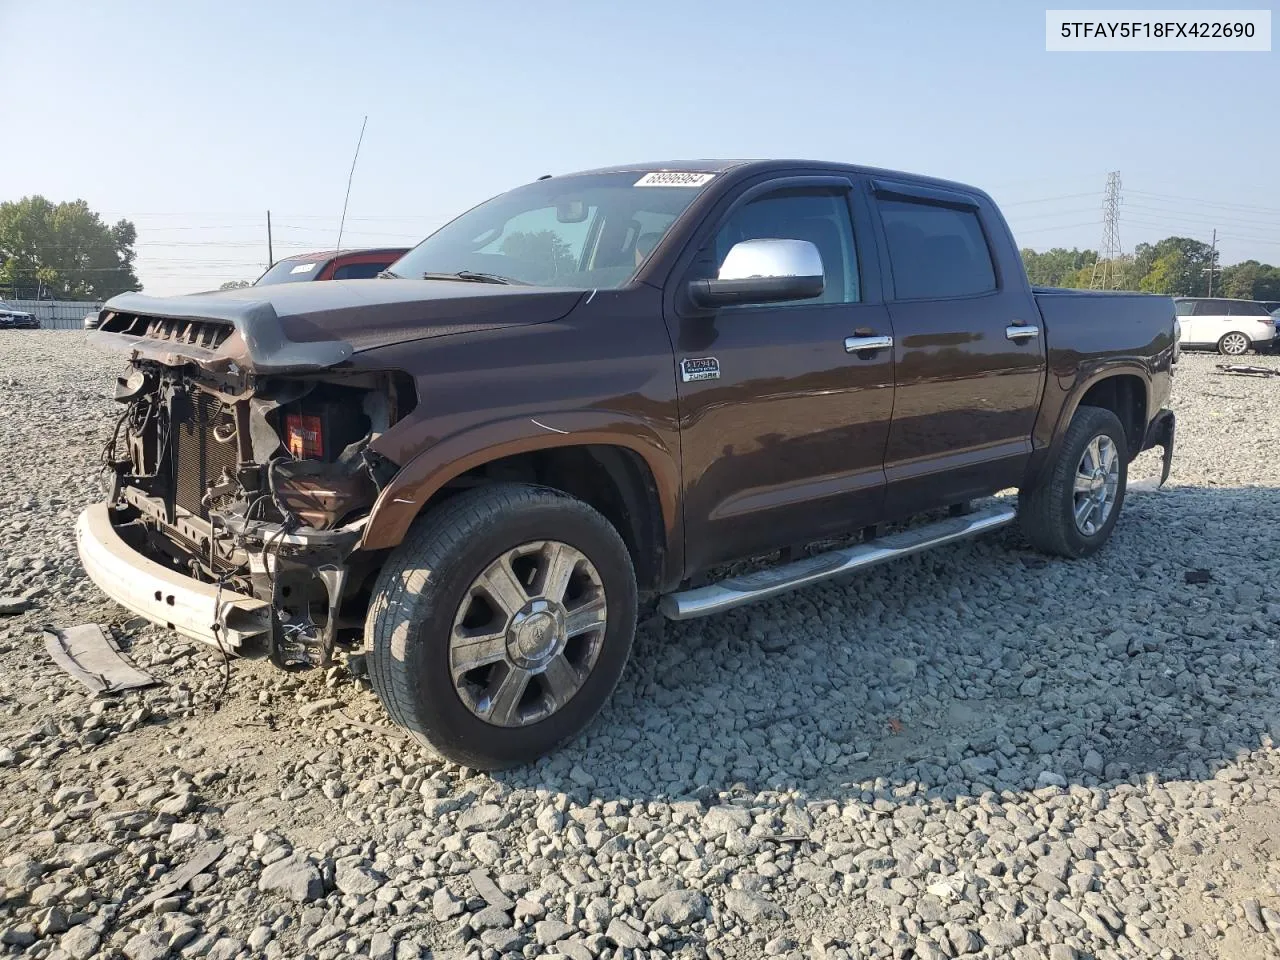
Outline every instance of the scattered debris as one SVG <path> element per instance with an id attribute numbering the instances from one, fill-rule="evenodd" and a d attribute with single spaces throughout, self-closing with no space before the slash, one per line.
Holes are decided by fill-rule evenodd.
<path id="1" fill-rule="evenodd" d="M 1202 584 L 1211 582 L 1213 578 L 1210 570 L 1199 568 L 1186 571 L 1184 575 L 1184 581 L 1188 584 Z"/>
<path id="2" fill-rule="evenodd" d="M 29 600 L 22 597 L 0 596 L 0 615 L 14 615 L 22 613 L 29 609 L 31 604 Z"/>
<path id="3" fill-rule="evenodd" d="M 207 846 L 184 864 L 168 874 L 152 891 L 121 914 L 120 920 L 127 920 L 144 912 L 157 902 L 178 892 L 198 875 L 213 866 L 225 851 L 225 844 L 218 842 Z"/>
<path id="4" fill-rule="evenodd" d="M 109 632 L 100 624 L 84 624 L 72 627 L 44 631 L 46 649 L 56 664 L 94 693 L 117 693 L 125 690 L 153 686 L 158 682 L 154 677 L 133 665 L 122 653 Z"/>
<path id="5" fill-rule="evenodd" d="M 1216 364 L 1217 369 L 1228 375 L 1253 376 L 1266 378 L 1280 376 L 1280 369 L 1253 365 L 1233 364 Z"/>

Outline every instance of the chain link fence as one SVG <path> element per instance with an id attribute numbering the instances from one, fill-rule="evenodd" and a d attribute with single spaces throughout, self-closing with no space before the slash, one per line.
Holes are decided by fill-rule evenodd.
<path id="1" fill-rule="evenodd" d="M 51 300 L 19 299 L 6 299 L 3 303 L 20 311 L 29 313 L 36 317 L 43 329 L 82 330 L 85 315 L 91 313 L 96 314 L 102 307 L 102 302 Z"/>

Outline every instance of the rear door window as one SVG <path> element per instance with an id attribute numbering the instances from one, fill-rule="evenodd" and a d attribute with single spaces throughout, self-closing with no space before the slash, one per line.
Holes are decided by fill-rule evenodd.
<path id="1" fill-rule="evenodd" d="M 1238 301 L 1231 301 L 1229 309 L 1229 315 L 1236 316 L 1266 317 L 1269 316 L 1268 312 L 1261 303 Z"/>
<path id="2" fill-rule="evenodd" d="M 1211 316 L 1218 317 L 1228 315 L 1229 305 L 1229 301 L 1216 299 L 1205 299 L 1197 302 L 1194 315 L 1198 317 Z"/>
<path id="3" fill-rule="evenodd" d="M 979 295 L 997 290 L 995 270 L 986 238 L 976 211 L 926 202 L 882 198 L 878 205 L 887 240 L 896 299 L 940 299 Z"/>
<path id="4" fill-rule="evenodd" d="M 1192 315 L 1196 305 L 1196 301 L 1189 301 L 1181 300 L 1175 302 L 1175 308 L 1177 316 L 1187 316 Z"/>

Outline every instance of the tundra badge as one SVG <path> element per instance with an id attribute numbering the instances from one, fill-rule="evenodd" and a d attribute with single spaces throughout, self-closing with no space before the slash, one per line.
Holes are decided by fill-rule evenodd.
<path id="1" fill-rule="evenodd" d="M 681 373 L 683 382 L 720 379 L 720 370 L 718 360 L 712 356 L 702 358 L 686 358 L 681 361 Z"/>

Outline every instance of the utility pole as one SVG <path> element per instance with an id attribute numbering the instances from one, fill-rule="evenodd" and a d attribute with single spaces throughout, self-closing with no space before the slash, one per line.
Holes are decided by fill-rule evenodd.
<path id="1" fill-rule="evenodd" d="M 1216 228 L 1213 229 L 1212 236 L 1210 264 L 1205 270 L 1209 275 L 1208 290 L 1207 296 L 1212 298 L 1213 292 L 1213 284 L 1216 261 Z"/>
<path id="2" fill-rule="evenodd" d="M 271 212 L 267 209 L 267 231 L 268 253 L 268 270 L 274 265 L 272 241 Z"/>
<path id="3" fill-rule="evenodd" d="M 1106 189 L 1103 206 L 1103 236 L 1098 258 L 1095 262 L 1090 284 L 1090 289 L 1109 289 L 1108 283 L 1114 281 L 1112 263 L 1121 256 L 1121 250 L 1118 230 L 1121 180 L 1119 171 L 1114 171 L 1107 174 Z"/>

